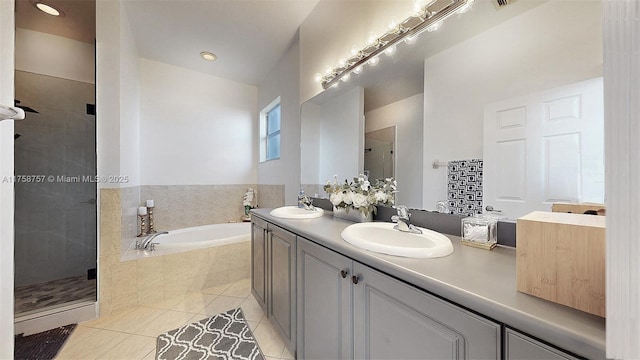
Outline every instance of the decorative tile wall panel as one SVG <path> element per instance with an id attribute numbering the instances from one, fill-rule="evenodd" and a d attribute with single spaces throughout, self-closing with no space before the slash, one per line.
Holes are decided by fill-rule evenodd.
<path id="1" fill-rule="evenodd" d="M 483 213 L 483 185 L 482 181 L 483 177 L 483 159 L 471 159 L 467 160 L 448 161 L 448 206 L 451 213 L 456 214 L 471 215 Z"/>

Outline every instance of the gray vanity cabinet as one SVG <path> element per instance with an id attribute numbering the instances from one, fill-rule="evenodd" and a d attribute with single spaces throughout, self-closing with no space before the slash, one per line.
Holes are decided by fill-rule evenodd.
<path id="1" fill-rule="evenodd" d="M 297 354 L 300 359 L 500 359 L 500 342 L 501 329 L 500 325 L 433 296 L 330 250 L 298 237 L 298 329 Z"/>
<path id="2" fill-rule="evenodd" d="M 296 322 L 296 278 L 295 274 L 296 268 L 296 235 L 259 218 L 254 217 L 252 221 L 251 270 L 252 277 L 251 282 L 251 291 L 257 301 L 271 320 L 271 322 L 278 331 L 290 350 L 295 352 Z"/>
<path id="3" fill-rule="evenodd" d="M 268 223 L 267 262 L 267 303 L 268 315 L 272 322 L 279 331 L 288 348 L 293 352 L 295 351 L 296 327 L 296 235 L 279 227 Z"/>
<path id="4" fill-rule="evenodd" d="M 510 328 L 505 328 L 505 359 L 512 360 L 535 360 L 539 359 L 552 360 L 576 360 L 579 359 L 565 352 L 549 346 L 530 337 Z"/>
<path id="5" fill-rule="evenodd" d="M 353 359 L 352 314 L 352 289 L 351 285 L 352 265 L 351 259 L 302 238 L 298 237 L 298 254 L 297 265 L 298 282 L 297 286 L 298 300 L 297 359 Z"/>
<path id="6" fill-rule="evenodd" d="M 353 282 L 354 296 L 354 358 L 359 359 L 500 359 L 501 325 L 479 316 L 363 265 L 355 261 Z"/>
<path id="7" fill-rule="evenodd" d="M 254 217 L 252 221 L 251 269 L 251 291 L 254 297 L 266 313 L 267 308 L 266 303 L 267 281 L 266 276 L 267 272 L 267 222 L 261 219 Z"/>

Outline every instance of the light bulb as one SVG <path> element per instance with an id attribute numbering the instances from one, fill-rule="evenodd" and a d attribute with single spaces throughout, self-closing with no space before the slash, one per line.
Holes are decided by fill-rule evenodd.
<path id="1" fill-rule="evenodd" d="M 368 64 L 372 66 L 376 66 L 378 64 L 379 60 L 379 58 L 378 57 L 375 57 L 371 58 L 368 62 Z"/>
<path id="2" fill-rule="evenodd" d="M 55 16 L 59 16 L 61 15 L 61 11 L 50 5 L 40 2 L 35 3 L 35 5 L 38 9 L 44 12 L 49 15 Z"/>
<path id="3" fill-rule="evenodd" d="M 358 66 L 353 69 L 353 73 L 358 74 L 362 73 L 363 67 L 364 66 L 360 65 Z"/>
<path id="4" fill-rule="evenodd" d="M 314 80 L 319 83 L 320 82 L 322 81 L 322 75 L 320 73 L 316 73 L 314 77 Z"/>
<path id="5" fill-rule="evenodd" d="M 462 14 L 466 12 L 472 7 L 474 0 L 468 0 L 467 3 L 457 10 L 457 14 Z"/>
<path id="6" fill-rule="evenodd" d="M 422 0 L 418 0 L 416 1 L 415 1 L 413 9 L 415 15 L 422 15 L 424 8 L 426 4 L 426 1 Z"/>
<path id="7" fill-rule="evenodd" d="M 410 35 L 405 38 L 404 41 L 407 44 L 413 44 L 415 41 L 417 36 L 415 35 Z"/>
<path id="8" fill-rule="evenodd" d="M 442 20 L 440 20 L 427 27 L 427 31 L 430 32 L 432 32 L 438 30 L 442 25 Z"/>
<path id="9" fill-rule="evenodd" d="M 210 52 L 206 51 L 202 51 L 200 54 L 200 55 L 204 60 L 211 61 L 215 61 L 217 58 L 218 57 L 214 54 Z"/>
<path id="10" fill-rule="evenodd" d="M 388 48 L 384 51 L 386 55 L 391 56 L 396 52 L 396 46 L 394 45 Z"/>
<path id="11" fill-rule="evenodd" d="M 349 81 L 350 77 L 350 73 L 345 74 L 341 79 L 344 83 L 345 82 Z"/>
<path id="12" fill-rule="evenodd" d="M 345 67 L 346 65 L 346 59 L 343 58 L 338 61 L 338 66 L 341 67 Z"/>

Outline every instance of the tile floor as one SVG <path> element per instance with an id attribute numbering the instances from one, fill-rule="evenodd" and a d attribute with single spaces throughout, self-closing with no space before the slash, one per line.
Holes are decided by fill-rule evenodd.
<path id="1" fill-rule="evenodd" d="M 67 305 L 69 302 L 82 300 L 95 301 L 96 297 L 96 280 L 87 280 L 86 276 L 76 277 L 61 279 L 43 283 L 24 286 L 16 287 L 14 291 L 15 303 L 14 308 L 15 316 L 24 315 L 31 312 Z"/>
<path id="2" fill-rule="evenodd" d="M 156 338 L 159 334 L 239 306 L 242 307 L 245 317 L 266 359 L 294 359 L 293 355 L 287 349 L 258 304 L 250 293 L 250 280 L 246 279 L 237 282 L 211 288 L 157 303 L 139 306 L 115 315 L 80 323 L 59 354 L 56 359 L 109 359 L 114 360 L 155 359 Z"/>

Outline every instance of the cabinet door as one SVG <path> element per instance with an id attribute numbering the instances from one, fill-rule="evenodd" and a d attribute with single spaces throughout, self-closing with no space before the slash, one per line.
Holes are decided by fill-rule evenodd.
<path id="1" fill-rule="evenodd" d="M 354 336 L 355 358 L 362 359 L 500 359 L 500 325 L 451 304 L 358 263 L 354 263 L 354 273 L 358 280 L 354 287 Z"/>
<path id="2" fill-rule="evenodd" d="M 351 260 L 339 254 L 299 237 L 298 242 L 297 260 L 298 276 L 297 290 L 298 294 L 298 310 L 297 353 L 298 359 L 353 359 L 352 335 L 352 315 Z"/>
<path id="3" fill-rule="evenodd" d="M 266 258 L 267 253 L 266 248 L 267 243 L 266 238 L 266 222 L 260 219 L 254 217 L 252 221 L 251 271 L 252 276 L 251 281 L 251 291 L 257 301 L 266 312 Z"/>
<path id="4" fill-rule="evenodd" d="M 280 332 L 286 344 L 291 351 L 295 351 L 295 334 L 296 294 L 295 290 L 296 282 L 296 235 L 276 226 L 269 224 L 268 262 L 269 273 L 267 277 L 268 291 L 267 299 L 268 315 L 271 318 L 272 322 Z"/>
<path id="5" fill-rule="evenodd" d="M 517 360 L 536 360 L 540 359 L 549 360 L 577 360 L 577 358 L 569 354 L 549 346 L 514 330 L 506 327 L 505 336 L 505 347 L 506 359 Z"/>

